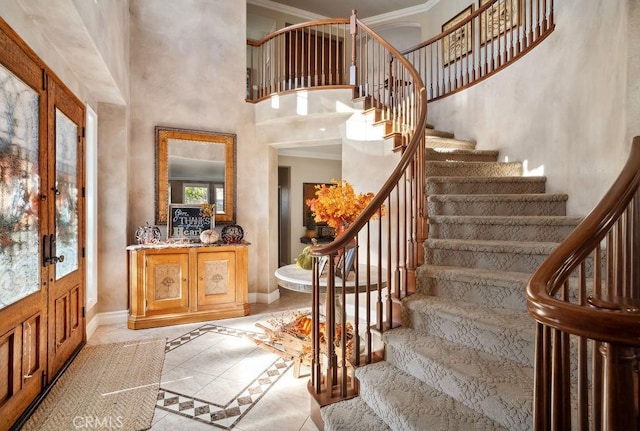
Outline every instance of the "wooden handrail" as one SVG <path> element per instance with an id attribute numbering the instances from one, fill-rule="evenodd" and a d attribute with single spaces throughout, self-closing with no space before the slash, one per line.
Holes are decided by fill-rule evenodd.
<path id="1" fill-rule="evenodd" d="M 621 343 L 640 347 L 640 302 L 633 304 L 622 304 L 618 307 L 612 308 L 597 307 L 593 305 L 581 305 L 559 300 L 554 297 L 572 273 L 593 251 L 607 235 L 622 215 L 640 187 L 640 137 L 634 137 L 628 159 L 619 176 L 604 197 L 590 213 L 541 265 L 531 278 L 527 290 L 528 309 L 537 321 L 569 333 L 601 341 Z M 636 277 L 635 282 L 640 282 Z"/>
<path id="2" fill-rule="evenodd" d="M 551 254 L 532 276 L 527 287 L 527 308 L 536 321 L 535 385 L 534 390 L 534 430 L 570 429 L 613 430 L 640 429 L 640 410 L 638 365 L 640 361 L 640 137 L 634 137 L 626 165 L 605 196 L 582 222 Z"/>

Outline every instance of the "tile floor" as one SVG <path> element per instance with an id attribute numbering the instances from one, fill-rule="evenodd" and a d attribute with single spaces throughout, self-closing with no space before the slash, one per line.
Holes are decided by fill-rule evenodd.
<path id="1" fill-rule="evenodd" d="M 251 304 L 251 314 L 245 317 L 141 330 L 128 330 L 125 324 L 100 326 L 88 341 L 89 345 L 153 337 L 163 337 L 167 339 L 166 353 L 158 400 L 151 430 L 155 431 L 180 429 L 185 431 L 220 429 L 242 431 L 278 430 L 283 431 L 314 431 L 318 429 L 309 417 L 310 402 L 307 387 L 308 377 L 294 378 L 292 363 L 256 346 L 246 335 L 260 336 L 263 332 L 254 324 L 290 314 L 295 310 L 309 308 L 311 297 L 307 294 L 280 289 L 281 299 L 271 304 Z M 308 367 L 302 367 L 303 374 L 308 372 Z"/>

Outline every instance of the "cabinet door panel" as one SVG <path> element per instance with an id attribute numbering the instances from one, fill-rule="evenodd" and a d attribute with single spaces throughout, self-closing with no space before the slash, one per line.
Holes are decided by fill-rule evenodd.
<path id="1" fill-rule="evenodd" d="M 188 310 L 188 254 L 185 253 L 174 254 L 148 255 L 145 260 L 147 293 L 146 302 L 146 308 L 147 314 L 155 314 L 171 312 L 184 312 Z"/>
<path id="2" fill-rule="evenodd" d="M 205 305 L 215 305 L 236 303 L 236 256 L 235 252 L 226 251 L 222 252 L 199 252 L 197 264 L 197 285 L 198 307 Z"/>

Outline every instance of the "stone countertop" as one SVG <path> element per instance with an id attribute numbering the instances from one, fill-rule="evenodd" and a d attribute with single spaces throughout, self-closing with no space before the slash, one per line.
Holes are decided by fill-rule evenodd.
<path id="1" fill-rule="evenodd" d="M 127 251 L 147 249 L 157 249 L 180 248 L 212 247 L 235 246 L 244 246 L 251 244 L 248 242 L 244 241 L 237 243 L 230 243 L 230 244 L 220 241 L 207 244 L 199 242 L 193 242 L 178 240 L 173 240 L 171 241 L 163 241 L 155 243 L 130 245 L 126 247 Z"/>

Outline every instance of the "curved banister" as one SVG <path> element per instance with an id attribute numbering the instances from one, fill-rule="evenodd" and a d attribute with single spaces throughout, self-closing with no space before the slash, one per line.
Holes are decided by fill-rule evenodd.
<path id="1" fill-rule="evenodd" d="M 335 254 L 341 249 L 348 245 L 358 233 L 381 208 L 415 156 L 417 150 L 424 141 L 424 136 L 419 133 L 414 133 L 401 158 L 393 171 L 369 204 L 351 225 L 331 243 L 324 245 L 317 245 L 312 248 L 312 255 L 318 256 Z M 391 53 L 394 59 L 398 60 L 412 76 L 414 85 L 418 88 L 419 100 L 418 122 L 415 126 L 414 131 L 424 130 L 426 125 L 427 107 L 426 89 L 420 76 L 410 63 L 401 53 L 385 40 L 372 31 L 358 19 L 357 22 L 358 26 L 367 32 Z"/>
<path id="2" fill-rule="evenodd" d="M 628 159 L 619 176 L 601 201 L 567 238 L 551 254 L 533 275 L 527 288 L 528 310 L 538 321 L 570 333 L 598 340 L 629 344 L 640 346 L 640 310 L 628 312 L 617 310 L 599 309 L 595 307 L 570 303 L 554 298 L 563 284 L 571 274 L 603 240 L 628 206 L 640 186 L 640 137 L 634 137 L 631 149 Z"/>
<path id="3" fill-rule="evenodd" d="M 294 24 L 268 34 L 259 40 L 255 40 L 247 39 L 247 44 L 251 46 L 259 46 L 264 44 L 270 40 L 284 34 L 290 33 L 294 31 L 324 25 L 332 25 L 349 24 L 349 18 L 327 18 L 323 19 L 317 20 L 302 23 Z"/>
<path id="4" fill-rule="evenodd" d="M 534 405 L 534 430 L 567 429 L 600 429 L 604 430 L 637 429 L 640 425 L 640 406 L 638 396 L 638 362 L 640 358 L 640 137 L 634 137 L 626 164 L 604 197 L 591 212 L 561 244 L 555 249 L 532 276 L 527 287 L 527 309 L 536 321 Z"/>

